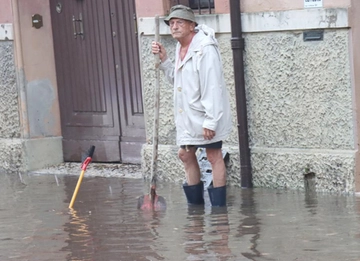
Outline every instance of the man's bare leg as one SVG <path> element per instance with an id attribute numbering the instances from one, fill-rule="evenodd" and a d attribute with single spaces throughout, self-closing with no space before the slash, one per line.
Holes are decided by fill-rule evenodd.
<path id="1" fill-rule="evenodd" d="M 211 204 L 214 207 L 219 207 L 226 206 L 226 169 L 224 161 L 222 155 L 221 149 L 211 149 L 207 148 L 206 151 L 208 160 L 211 164 L 212 168 L 213 180 L 213 185 L 208 187 L 208 192 Z"/>
<path id="2" fill-rule="evenodd" d="M 184 164 L 185 172 L 187 183 L 189 186 L 199 184 L 201 176 L 199 167 L 195 152 L 196 152 L 196 147 L 189 147 L 188 150 L 180 148 L 178 152 L 178 155 L 180 159 L 183 163 Z"/>
<path id="3" fill-rule="evenodd" d="M 208 161 L 210 162 L 212 167 L 213 181 L 213 187 L 222 187 L 226 185 L 226 169 L 224 161 L 222 154 L 222 150 L 219 148 L 220 149 L 207 148 L 206 151 Z"/>
<path id="4" fill-rule="evenodd" d="M 187 149 L 180 148 L 178 154 L 180 158 L 184 165 L 186 177 L 187 182 L 183 184 L 183 189 L 187 199 L 188 204 L 193 205 L 204 205 L 204 196 L 203 198 L 204 190 L 203 183 L 200 179 L 201 175 L 200 174 L 200 169 L 197 160 L 195 152 L 196 152 L 196 147 L 191 147 Z"/>

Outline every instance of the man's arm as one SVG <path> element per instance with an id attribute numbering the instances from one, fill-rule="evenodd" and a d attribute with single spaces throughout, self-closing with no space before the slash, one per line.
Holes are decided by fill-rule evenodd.
<path id="1" fill-rule="evenodd" d="M 174 82 L 174 66 L 168 57 L 167 54 L 166 50 L 161 43 L 153 41 L 152 44 L 152 53 L 155 54 L 159 54 L 159 57 L 161 62 L 159 68 L 160 69 L 164 72 L 166 78 L 172 85 Z"/>

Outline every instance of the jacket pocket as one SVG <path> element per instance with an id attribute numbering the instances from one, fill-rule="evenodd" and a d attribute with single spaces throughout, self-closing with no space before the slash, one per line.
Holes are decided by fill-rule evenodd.
<path id="1" fill-rule="evenodd" d="M 202 138 L 203 136 L 203 129 L 202 127 L 204 119 L 205 112 L 202 111 L 194 108 L 192 108 L 190 106 L 189 110 L 186 115 L 184 120 L 186 131 L 192 138 Z"/>

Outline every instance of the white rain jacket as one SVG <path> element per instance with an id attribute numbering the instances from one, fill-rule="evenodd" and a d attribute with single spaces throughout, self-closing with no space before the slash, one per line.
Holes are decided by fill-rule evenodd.
<path id="1" fill-rule="evenodd" d="M 221 59 L 217 41 L 215 38 L 214 30 L 204 25 L 200 25 L 196 27 L 196 33 L 192 40 L 186 55 L 182 62 L 179 56 L 180 44 L 177 44 L 176 49 L 175 65 L 168 59 L 160 64 L 160 69 L 164 71 L 166 77 L 174 86 L 174 110 L 177 135 L 176 141 L 177 145 L 202 145 L 217 142 L 223 140 L 230 134 L 232 127 L 231 113 L 228 95 L 223 74 Z M 203 136 L 203 127 L 217 132 L 215 136 L 212 140 L 205 140 Z"/>

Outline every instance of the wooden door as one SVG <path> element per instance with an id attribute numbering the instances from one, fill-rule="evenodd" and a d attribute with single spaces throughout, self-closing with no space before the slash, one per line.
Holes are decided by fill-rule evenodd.
<path id="1" fill-rule="evenodd" d="M 91 145 L 95 145 L 94 161 L 107 162 L 140 163 L 140 148 L 145 141 L 145 134 L 139 64 L 139 57 L 135 21 L 135 9 L 133 0 L 50 0 L 57 77 L 59 94 L 62 128 L 64 157 L 65 161 L 80 161 L 82 152 L 86 151 Z"/>

